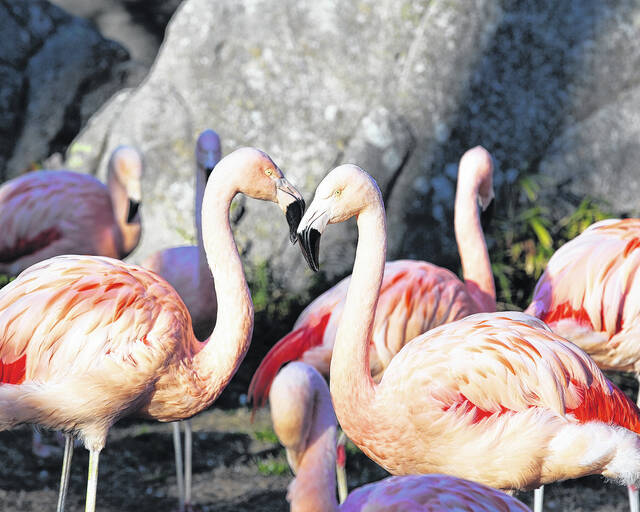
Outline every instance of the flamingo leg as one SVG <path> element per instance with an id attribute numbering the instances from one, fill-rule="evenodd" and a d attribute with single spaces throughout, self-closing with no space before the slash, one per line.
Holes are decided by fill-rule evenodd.
<path id="1" fill-rule="evenodd" d="M 74 447 L 73 439 L 71 434 L 65 433 L 65 445 L 62 468 L 58 501 L 56 512 L 63 512 L 64 510 L 70 474 L 70 468 Z"/>
<path id="2" fill-rule="evenodd" d="M 339 503 L 342 504 L 346 499 L 348 495 L 348 490 L 346 470 L 345 468 L 346 464 L 346 453 L 345 448 L 346 440 L 346 436 L 341 429 L 338 437 L 337 444 L 336 472 Z"/>
<path id="3" fill-rule="evenodd" d="M 90 450 L 88 478 L 86 499 L 85 508 L 85 512 L 95 512 L 95 508 L 97 492 L 98 468 L 100 450 L 94 450 Z"/>
<path id="4" fill-rule="evenodd" d="M 544 489 L 544 485 L 543 485 L 538 488 L 534 490 L 534 512 L 541 512 L 543 511 Z"/>
<path id="5" fill-rule="evenodd" d="M 630 505 L 630 512 L 640 512 L 640 508 L 639 493 L 638 488 L 634 485 L 630 485 L 628 488 L 628 493 Z"/>
<path id="6" fill-rule="evenodd" d="M 184 500 L 187 507 L 191 504 L 192 471 L 192 432 L 191 421 L 188 419 L 184 421 L 185 435 L 185 469 L 184 467 L 185 475 L 185 498 Z"/>
<path id="7" fill-rule="evenodd" d="M 184 512 L 185 508 L 185 494 L 184 485 L 183 466 L 181 442 L 180 423 L 176 421 L 172 423 L 176 470 L 176 478 L 178 490 L 179 508 L 179 512 Z"/>

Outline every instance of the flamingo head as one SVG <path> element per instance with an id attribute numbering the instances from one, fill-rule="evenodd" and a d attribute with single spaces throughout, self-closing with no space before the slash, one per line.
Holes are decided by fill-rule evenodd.
<path id="1" fill-rule="evenodd" d="M 121 145 L 114 150 L 110 158 L 108 166 L 109 170 L 109 175 L 121 184 L 125 191 L 128 199 L 128 208 L 126 218 L 127 224 L 140 224 L 139 208 L 141 203 L 141 185 L 143 169 L 143 161 L 139 152 L 132 147 Z"/>
<path id="2" fill-rule="evenodd" d="M 199 171 L 203 173 L 204 180 L 205 184 L 211 173 L 221 157 L 221 148 L 220 139 L 217 133 L 210 129 L 202 131 L 199 136 L 196 145 L 196 162 Z"/>
<path id="3" fill-rule="evenodd" d="M 312 270 L 318 271 L 319 267 L 318 259 L 320 238 L 328 224 L 344 222 L 350 218 L 357 215 L 370 204 L 376 202 L 382 202 L 381 193 L 374 179 L 358 166 L 351 164 L 345 164 L 335 168 L 321 181 L 317 188 L 313 201 L 303 217 L 298 228 L 298 235 L 301 242 L 301 249 L 306 260 Z"/>
<path id="4" fill-rule="evenodd" d="M 281 170 L 266 153 L 255 148 L 247 147 L 241 148 L 226 156 L 216 167 L 224 162 L 225 168 L 229 165 L 233 169 L 239 170 L 231 179 L 235 178 L 236 190 L 252 198 L 277 203 L 285 215 L 289 226 L 291 243 L 295 243 L 297 239 L 296 230 L 305 209 L 305 203 L 303 197 L 298 191 L 286 178 Z M 216 173 L 215 168 L 213 174 L 215 178 Z"/>
<path id="5" fill-rule="evenodd" d="M 308 447 L 314 440 L 313 426 L 317 421 L 319 395 L 324 394 L 326 402 L 330 402 L 329 390 L 324 379 L 315 368 L 305 363 L 295 361 L 288 364 L 278 373 L 272 384 L 269 395 L 269 400 L 272 420 L 275 433 L 286 450 L 288 463 L 295 475 L 297 473 Z M 336 421 L 333 414 L 324 419 L 335 427 Z"/>
<path id="6" fill-rule="evenodd" d="M 459 170 L 458 186 L 468 186 L 473 187 L 476 191 L 478 202 L 483 211 L 488 207 L 494 197 L 493 180 L 493 160 L 491 155 L 483 146 L 477 146 L 465 152 L 460 161 Z"/>

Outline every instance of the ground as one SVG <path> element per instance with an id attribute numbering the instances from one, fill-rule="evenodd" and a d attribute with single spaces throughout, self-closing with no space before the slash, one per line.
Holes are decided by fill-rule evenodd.
<path id="1" fill-rule="evenodd" d="M 291 477 L 283 452 L 275 440 L 266 411 L 261 411 L 252 425 L 247 408 L 229 410 L 210 409 L 193 420 L 195 445 L 193 495 L 199 512 L 287 511 L 286 489 Z M 149 422 L 127 421 L 114 426 L 101 457 L 97 509 L 101 512 L 141 512 L 174 511 L 177 504 L 170 425 Z M 61 457 L 41 459 L 31 454 L 31 429 L 22 428 L 0 434 L 0 508 L 3 512 L 55 510 Z M 628 510 L 626 488 L 605 482 L 601 477 L 591 477 L 546 487 L 545 510 L 611 512 Z M 67 511 L 83 511 L 88 455 L 83 448 L 77 448 L 74 455 Z M 352 447 L 349 451 L 348 469 L 350 489 L 368 481 L 383 478 L 385 473 Z M 517 496 L 530 506 L 532 493 L 522 493 Z M 56 442 L 52 436 L 46 435 L 47 441 Z"/>

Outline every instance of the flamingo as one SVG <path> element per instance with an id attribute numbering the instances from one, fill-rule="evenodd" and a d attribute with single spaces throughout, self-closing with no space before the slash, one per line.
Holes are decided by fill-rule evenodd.
<path id="1" fill-rule="evenodd" d="M 143 170 L 142 158 L 133 147 L 120 146 L 113 151 L 108 164 L 107 187 L 91 176 L 62 170 L 47 170 L 31 172 L 0 185 L 0 225 L 4 226 L 0 233 L 0 273 L 16 275 L 32 264 L 50 257 L 67 253 L 99 255 L 124 258 L 137 246 L 141 230 L 139 209 L 140 201 L 140 182 Z M 32 450 L 37 456 L 48 457 L 57 449 L 43 443 L 40 433 L 36 430 L 33 435 Z"/>
<path id="2" fill-rule="evenodd" d="M 455 205 L 454 228 L 463 268 L 464 282 L 449 270 L 423 261 L 401 260 L 386 263 L 370 344 L 370 367 L 373 378 L 377 383 L 393 357 L 407 341 L 436 326 L 482 311 L 496 311 L 495 287 L 490 262 L 476 204 L 485 209 L 494 197 L 493 185 L 493 164 L 491 156 L 485 148 L 478 146 L 467 151 L 460 160 Z M 274 345 L 260 364 L 250 383 L 248 397 L 255 409 L 264 405 L 273 379 L 282 365 L 293 360 L 300 360 L 312 365 L 328 379 L 336 328 L 342 315 L 346 293 L 351 277 L 349 276 L 314 300 L 299 316 L 292 331 Z M 341 502 L 347 497 L 346 476 L 342 463 L 338 468 L 339 493 Z"/>
<path id="3" fill-rule="evenodd" d="M 201 209 L 205 186 L 210 175 L 221 156 L 220 139 L 215 131 L 208 129 L 199 134 L 195 152 L 196 161 L 195 220 L 198 245 L 175 247 L 156 252 L 142 262 L 142 266 L 160 275 L 169 282 L 181 297 L 190 313 L 193 328 L 197 339 L 204 340 L 212 331 L 216 315 L 217 305 L 213 278 L 207 262 L 202 241 L 202 224 Z M 192 432 L 191 423 L 188 418 L 184 423 L 185 448 L 184 467 L 184 478 L 182 467 L 182 451 L 180 441 L 180 422 L 173 422 L 174 449 L 176 456 L 176 469 L 179 497 L 179 507 L 181 511 L 190 506 L 191 500 L 192 454 Z"/>
<path id="4" fill-rule="evenodd" d="M 446 475 L 416 475 L 389 477 L 378 482 L 366 485 L 352 492 L 339 508 L 336 500 L 335 487 L 336 445 L 336 421 L 327 384 L 322 375 L 313 367 L 303 362 L 292 362 L 283 368 L 274 379 L 269 396 L 270 408 L 276 434 L 285 447 L 289 464 L 296 476 L 290 485 L 287 498 L 290 503 L 292 512 L 321 511 L 410 510 L 431 511 L 454 510 L 473 512 L 482 511 L 529 511 L 527 507 L 517 500 L 501 492 L 481 484 Z"/>
<path id="5" fill-rule="evenodd" d="M 54 256 L 70 253 L 107 256 L 120 259 L 125 257 L 137 246 L 141 231 L 139 207 L 140 201 L 141 178 L 143 166 L 140 154 L 132 147 L 120 146 L 113 151 L 109 160 L 106 186 L 92 176 L 63 170 L 44 170 L 31 172 L 4 183 L 0 188 L 0 273 L 16 275 L 35 263 Z"/>
<path id="6" fill-rule="evenodd" d="M 449 270 L 423 261 L 401 260 L 386 263 L 370 343 L 370 367 L 374 381 L 378 382 L 391 360 L 407 341 L 428 330 L 474 313 L 496 311 L 495 287 L 489 258 L 476 203 L 485 209 L 494 197 L 492 183 L 493 166 L 491 156 L 483 147 L 478 146 L 464 153 L 460 161 L 455 207 L 455 232 L 463 268 L 464 282 Z M 271 383 L 280 367 L 288 361 L 297 360 L 306 362 L 328 377 L 336 330 L 344 308 L 346 293 L 351 280 L 349 276 L 314 300 L 299 316 L 292 331 L 279 341 L 268 353 L 259 366 L 251 381 L 248 396 L 255 406 L 262 407 L 266 401 Z"/>
<path id="7" fill-rule="evenodd" d="M 640 334 L 640 279 L 637 272 L 640 262 L 640 219 L 608 219 L 593 224 L 577 237 L 563 245 L 551 258 L 534 291 L 533 299 L 526 312 L 544 320 L 553 331 L 573 342 L 590 355 L 601 369 L 634 372 L 640 381 L 640 346 L 637 341 Z M 637 488 L 629 487 L 629 494 L 632 510 L 639 511 L 640 507 Z M 640 406 L 640 392 L 636 401 Z"/>
<path id="8" fill-rule="evenodd" d="M 72 255 L 54 257 L 30 267 L 0 291 L 0 425 L 0 429 L 8 429 L 23 423 L 32 423 L 67 432 L 58 509 L 64 508 L 72 450 L 71 431 L 79 436 L 90 453 L 86 503 L 87 512 L 95 511 L 98 462 L 109 428 L 121 417 L 132 414 L 161 421 L 175 421 L 197 414 L 215 400 L 235 373 L 249 346 L 253 327 L 253 307 L 229 222 L 229 210 L 232 198 L 238 193 L 278 203 L 291 223 L 300 218 L 305 203 L 267 154 L 252 148 L 243 148 L 233 152 L 218 163 L 208 182 L 203 199 L 203 242 L 219 298 L 215 329 L 207 341 L 200 343 L 194 334 L 189 313 L 181 298 L 165 280 L 151 271 L 110 258 Z"/>
<path id="9" fill-rule="evenodd" d="M 356 215 L 359 235 L 354 266 L 342 317 L 337 329 L 330 371 L 330 391 L 338 420 L 344 431 L 364 453 L 394 475 L 446 473 L 502 489 L 533 489 L 551 481 L 597 474 L 631 484 L 640 479 L 640 411 L 600 370 L 582 350 L 549 330 L 543 322 L 523 313 L 481 313 L 435 328 L 410 341 L 393 358 L 379 383 L 374 383 L 369 371 L 369 338 L 383 273 L 386 248 L 386 221 L 381 194 L 374 180 L 356 165 L 341 165 L 329 173 L 318 186 L 312 203 L 297 228 L 302 247 L 312 268 L 317 268 L 320 236 L 329 223 L 342 222 Z"/>

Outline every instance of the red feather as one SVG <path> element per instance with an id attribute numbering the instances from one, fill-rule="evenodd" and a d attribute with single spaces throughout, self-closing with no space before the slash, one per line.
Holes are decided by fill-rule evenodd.
<path id="1" fill-rule="evenodd" d="M 7 384 L 19 384 L 23 382 L 26 370 L 26 353 L 23 356 L 11 363 L 5 363 L 0 360 L 0 383 Z"/>
<path id="2" fill-rule="evenodd" d="M 62 237 L 62 233 L 55 227 L 51 227 L 42 231 L 32 238 L 20 238 L 14 246 L 0 250 L 0 263 L 10 263 L 24 256 L 37 252 Z"/>
<path id="3" fill-rule="evenodd" d="M 265 404 L 269 393 L 272 382 L 280 368 L 286 363 L 298 359 L 309 349 L 322 344 L 325 329 L 331 316 L 330 312 L 319 318 L 317 322 L 312 325 L 305 325 L 293 331 L 278 341 L 265 357 L 256 371 L 249 386 L 248 397 L 252 403 L 254 411 Z"/>

